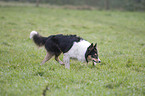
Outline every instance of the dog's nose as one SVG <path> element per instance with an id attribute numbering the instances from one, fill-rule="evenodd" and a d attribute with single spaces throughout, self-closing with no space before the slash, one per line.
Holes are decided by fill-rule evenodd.
<path id="1" fill-rule="evenodd" d="M 101 63 L 101 61 L 98 57 L 98 63 Z"/>

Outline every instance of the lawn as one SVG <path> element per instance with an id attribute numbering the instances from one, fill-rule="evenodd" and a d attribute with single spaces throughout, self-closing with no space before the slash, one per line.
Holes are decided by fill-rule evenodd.
<path id="1" fill-rule="evenodd" d="M 44 96 L 42 95 L 51 96 L 117 96 L 145 96 L 145 13 L 141 12 L 130 12 L 108 11 L 86 10 L 73 10 L 69 9 L 53 8 L 41 7 L 37 8 L 32 6 L 0 6 L 0 96 Z M 39 65 L 45 56 L 46 53 L 44 48 L 39 48 L 29 39 L 29 35 L 32 30 L 38 31 L 41 35 L 48 36 L 54 34 L 74 34 L 78 35 L 82 37 L 90 42 L 97 43 L 99 52 L 99 58 L 101 59 L 102 63 L 92 67 L 92 63 L 87 64 L 77 61 L 71 60 L 70 70 L 67 69 L 59 64 L 53 59 L 41 66 Z M 62 60 L 63 56 L 61 54 L 60 59 Z"/>

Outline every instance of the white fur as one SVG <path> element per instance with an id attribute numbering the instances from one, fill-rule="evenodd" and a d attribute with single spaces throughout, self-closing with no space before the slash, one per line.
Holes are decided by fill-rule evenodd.
<path id="1" fill-rule="evenodd" d="M 33 30 L 30 34 L 30 39 L 32 39 L 35 34 L 38 34 L 38 32 L 34 31 Z"/>
<path id="2" fill-rule="evenodd" d="M 69 69 L 70 66 L 69 63 L 70 58 L 75 58 L 79 60 L 80 61 L 85 62 L 86 61 L 85 56 L 85 52 L 86 54 L 87 48 L 91 45 L 88 41 L 82 40 L 79 42 L 74 42 L 74 43 L 71 49 L 66 53 L 64 53 L 64 57 L 63 60 L 65 64 L 65 67 Z"/>
<path id="3" fill-rule="evenodd" d="M 63 55 L 65 55 L 69 56 L 69 57 L 78 59 L 80 61 L 85 62 L 86 61 L 85 56 L 85 52 L 86 54 L 87 48 L 91 45 L 88 41 L 82 40 L 79 42 L 74 42 L 73 46 L 72 47 L 68 52 Z"/>
<path id="4" fill-rule="evenodd" d="M 98 61 L 102 61 L 99 59 L 98 57 Z"/>

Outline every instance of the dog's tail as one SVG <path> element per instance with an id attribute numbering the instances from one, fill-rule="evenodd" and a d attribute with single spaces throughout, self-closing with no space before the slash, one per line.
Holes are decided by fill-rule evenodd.
<path id="1" fill-rule="evenodd" d="M 33 39 L 34 43 L 38 46 L 40 47 L 45 45 L 46 40 L 47 42 L 48 37 L 42 37 L 42 36 L 37 33 L 39 32 L 33 31 L 30 33 L 30 39 Z"/>

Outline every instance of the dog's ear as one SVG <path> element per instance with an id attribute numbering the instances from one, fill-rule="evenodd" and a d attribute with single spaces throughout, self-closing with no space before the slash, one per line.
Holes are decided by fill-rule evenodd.
<path id="1" fill-rule="evenodd" d="M 92 42 L 90 46 L 93 47 L 93 43 Z"/>
<path id="2" fill-rule="evenodd" d="M 93 43 L 91 43 L 90 47 L 91 51 L 93 47 Z"/>
<path id="3" fill-rule="evenodd" d="M 97 42 L 94 46 L 97 50 Z"/>
<path id="4" fill-rule="evenodd" d="M 88 49 L 90 52 L 93 48 L 93 44 L 92 42 Z"/>

